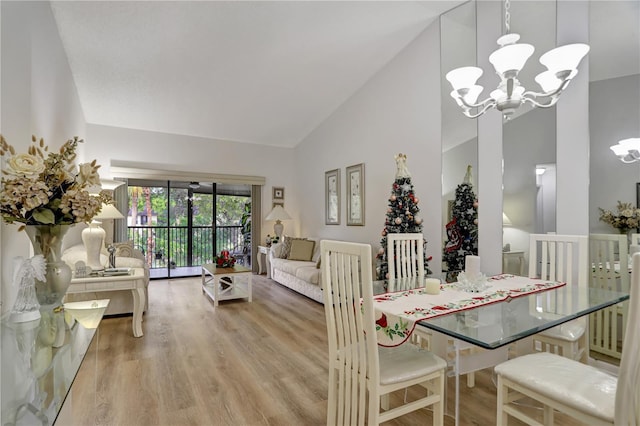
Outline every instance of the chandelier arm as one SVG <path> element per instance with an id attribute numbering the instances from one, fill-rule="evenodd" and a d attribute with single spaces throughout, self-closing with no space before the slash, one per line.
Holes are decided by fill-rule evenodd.
<path id="1" fill-rule="evenodd" d="M 486 104 L 480 111 L 475 114 L 471 114 L 470 115 L 468 107 L 467 109 L 463 109 L 463 113 L 466 117 L 471 118 L 476 118 L 483 114 L 489 109 L 496 106 L 496 105 L 495 101 L 491 98 L 488 99 L 479 105 L 486 103 Z M 492 101 L 494 102 L 485 103 L 488 101 Z"/>
<path id="2" fill-rule="evenodd" d="M 495 100 L 492 98 L 488 98 L 485 100 L 475 104 L 470 104 L 465 101 L 463 96 L 458 97 L 458 98 L 463 105 L 465 109 L 478 108 L 485 108 L 486 111 L 486 107 L 489 103 L 489 105 L 493 103 L 495 106 Z"/>
<path id="3" fill-rule="evenodd" d="M 555 105 L 559 99 L 559 97 L 552 97 L 549 102 L 550 103 L 543 103 L 539 102 L 534 98 L 528 97 L 523 94 L 522 98 L 522 102 L 524 103 L 528 102 L 529 103 L 535 107 L 544 108 L 549 108 Z"/>

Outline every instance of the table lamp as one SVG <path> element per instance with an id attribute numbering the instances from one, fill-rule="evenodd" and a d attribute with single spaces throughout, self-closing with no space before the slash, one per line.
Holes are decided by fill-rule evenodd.
<path id="1" fill-rule="evenodd" d="M 102 223 L 95 219 L 100 219 L 104 220 L 109 219 L 120 219 L 124 218 L 121 212 L 113 205 L 103 203 L 102 208 L 99 213 L 95 216 L 93 221 L 82 232 L 82 240 L 85 246 L 87 257 L 87 264 L 93 271 L 105 269 L 100 258 L 106 234 L 105 230 L 100 226 Z"/>
<path id="2" fill-rule="evenodd" d="M 281 238 L 283 231 L 284 227 L 281 221 L 284 220 L 290 220 L 292 219 L 288 213 L 284 209 L 282 205 L 276 205 L 269 213 L 264 220 L 275 220 L 276 222 L 274 225 L 274 231 L 277 237 Z"/>

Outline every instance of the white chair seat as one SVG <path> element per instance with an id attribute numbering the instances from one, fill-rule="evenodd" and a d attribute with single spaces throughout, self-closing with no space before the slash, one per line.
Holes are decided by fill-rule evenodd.
<path id="1" fill-rule="evenodd" d="M 617 378 L 604 371 L 591 366 L 549 353 L 541 352 L 518 357 L 495 366 L 495 372 L 504 378 L 516 383 L 527 387 L 527 389 L 565 405 L 587 413 L 604 421 L 613 422 L 614 418 Z"/>
<path id="2" fill-rule="evenodd" d="M 541 332 L 539 333 L 540 335 L 553 338 L 570 342 L 574 342 L 580 339 L 584 334 L 586 330 L 586 321 L 581 318 L 560 325 Z"/>
<path id="3" fill-rule="evenodd" d="M 380 384 L 385 385 L 410 381 L 446 368 L 446 361 L 430 352 L 422 350 L 411 344 L 403 344 L 397 347 L 389 348 L 379 347 L 380 374 Z"/>

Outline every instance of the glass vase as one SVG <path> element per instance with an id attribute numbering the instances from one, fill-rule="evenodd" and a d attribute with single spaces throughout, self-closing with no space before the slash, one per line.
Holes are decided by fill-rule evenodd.
<path id="1" fill-rule="evenodd" d="M 26 225 L 26 232 L 31 242 L 35 255 L 42 254 L 47 262 L 46 271 L 46 281 L 40 281 L 36 280 L 36 296 L 42 308 L 47 309 L 56 308 L 62 304 L 62 300 L 70 284 L 72 276 L 71 268 L 61 259 L 63 238 L 72 225 Z"/>

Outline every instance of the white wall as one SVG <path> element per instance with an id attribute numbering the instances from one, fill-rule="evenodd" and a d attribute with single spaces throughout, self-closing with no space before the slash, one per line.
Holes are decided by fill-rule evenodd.
<path id="1" fill-rule="evenodd" d="M 1 70 L 2 82 L 2 127 L 1 132 L 18 152 L 25 152 L 31 141 L 32 134 L 42 137 L 54 151 L 67 140 L 76 135 L 81 136 L 85 134 L 85 124 L 76 89 L 48 2 L 0 2 L 2 23 Z M 17 232 L 18 225 L 2 225 L 1 293 L 2 314 L 11 309 L 17 291 L 11 284 L 12 262 L 14 256 L 30 256 L 30 245 L 25 234 Z"/>
<path id="2" fill-rule="evenodd" d="M 394 155 L 401 152 L 407 154 L 407 162 L 416 194 L 419 198 L 420 214 L 424 221 L 424 233 L 427 240 L 427 254 L 434 256 L 429 266 L 435 271 L 441 268 L 441 180 L 439 26 L 436 22 L 428 28 L 372 78 L 296 148 L 294 168 L 297 198 L 301 201 L 298 219 L 300 223 L 298 234 L 353 241 L 371 244 L 374 252 L 378 250 L 390 193 L 396 170 Z M 345 168 L 356 163 L 365 163 L 365 226 L 346 226 L 346 197 Z M 324 184 L 324 172 L 333 169 L 341 169 L 341 210 L 340 225 L 325 225 Z"/>
<path id="3" fill-rule="evenodd" d="M 162 169 L 225 174 L 263 176 L 267 179 L 261 195 L 263 217 L 270 213 L 272 202 L 272 186 L 285 187 L 285 208 L 294 218 L 298 216 L 298 205 L 293 188 L 295 181 L 292 169 L 294 160 L 294 149 L 288 148 L 274 147 L 189 136 L 88 124 L 87 129 L 87 141 L 85 148 L 87 158 L 96 158 L 102 166 L 100 172 L 102 177 L 113 177 L 110 172 L 110 163 L 115 160 L 134 162 L 141 164 L 148 164 L 150 168 L 160 165 Z M 261 242 L 268 233 L 273 233 L 273 222 L 263 222 Z M 295 225 L 295 221 L 285 223 L 285 229 Z"/>

